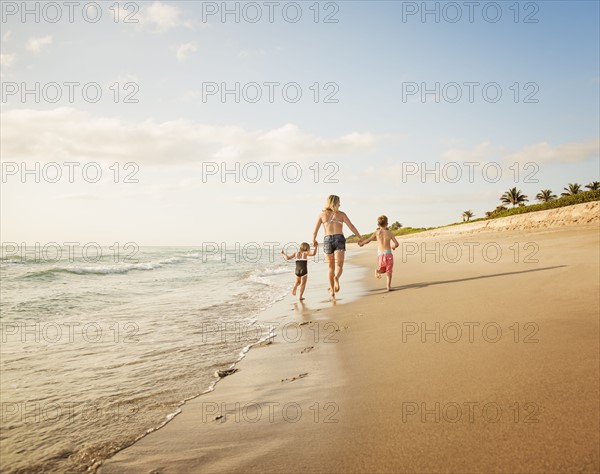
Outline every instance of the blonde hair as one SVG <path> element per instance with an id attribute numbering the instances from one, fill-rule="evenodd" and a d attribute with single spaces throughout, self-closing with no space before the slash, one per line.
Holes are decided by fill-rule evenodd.
<path id="1" fill-rule="evenodd" d="M 302 252 L 308 252 L 310 249 L 310 245 L 306 242 L 302 242 L 299 247 L 299 251 Z"/>
<path id="2" fill-rule="evenodd" d="M 339 196 L 335 195 L 329 195 L 326 201 L 325 208 L 322 210 L 327 210 L 335 212 L 338 211 L 340 204 L 340 200 Z"/>
<path id="3" fill-rule="evenodd" d="M 381 215 L 380 217 L 379 215 L 377 222 L 379 227 L 387 227 L 388 225 L 388 220 L 387 216 L 383 215 Z"/>

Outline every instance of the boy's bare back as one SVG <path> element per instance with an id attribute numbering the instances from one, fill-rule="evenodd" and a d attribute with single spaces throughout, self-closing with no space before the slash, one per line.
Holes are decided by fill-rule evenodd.
<path id="1" fill-rule="evenodd" d="M 386 229 L 379 228 L 376 232 L 376 236 L 378 244 L 378 251 L 392 250 L 391 243 L 392 241 L 395 244 L 394 249 L 399 245 L 393 233 Z"/>

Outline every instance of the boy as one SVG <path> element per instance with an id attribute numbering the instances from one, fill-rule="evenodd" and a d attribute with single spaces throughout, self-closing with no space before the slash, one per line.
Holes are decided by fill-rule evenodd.
<path id="1" fill-rule="evenodd" d="M 387 229 L 388 225 L 388 218 L 384 215 L 380 215 L 377 220 L 378 228 L 370 237 L 358 245 L 361 247 L 376 239 L 378 242 L 378 267 L 375 271 L 376 278 L 381 278 L 381 274 L 386 273 L 387 277 L 387 292 L 392 290 L 391 286 L 393 267 L 393 257 L 392 250 L 395 250 L 399 245 L 393 233 Z M 390 243 L 393 242 L 393 247 Z"/>

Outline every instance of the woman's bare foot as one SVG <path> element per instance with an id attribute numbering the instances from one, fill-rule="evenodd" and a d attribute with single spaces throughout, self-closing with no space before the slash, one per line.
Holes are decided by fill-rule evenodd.
<path id="1" fill-rule="evenodd" d="M 376 268 L 375 273 L 376 278 L 380 279 L 381 277 L 381 275 L 377 269 Z"/>
<path id="2" fill-rule="evenodd" d="M 335 300 L 335 291 L 332 290 L 332 288 L 328 288 L 328 291 L 330 295 L 331 299 Z"/>
<path id="3" fill-rule="evenodd" d="M 339 278 L 338 277 L 334 277 L 335 285 L 335 292 L 339 292 L 340 290 Z"/>

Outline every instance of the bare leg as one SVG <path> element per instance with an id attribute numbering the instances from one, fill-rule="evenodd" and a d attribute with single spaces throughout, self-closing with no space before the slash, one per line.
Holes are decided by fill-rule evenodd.
<path id="1" fill-rule="evenodd" d="M 391 288 L 392 274 L 393 273 L 389 272 L 385 275 L 387 275 L 387 291 L 391 291 Z"/>
<path id="2" fill-rule="evenodd" d="M 300 290 L 299 295 L 299 300 L 303 300 L 304 299 L 303 296 L 305 289 L 307 281 L 307 275 L 306 275 L 302 277 L 301 278 Z"/>
<path id="3" fill-rule="evenodd" d="M 328 265 L 329 289 L 330 294 L 333 299 L 335 299 L 335 286 L 334 282 L 335 278 L 335 260 L 333 255 L 332 254 L 329 258 Z"/>
<path id="4" fill-rule="evenodd" d="M 339 280 L 343 272 L 343 268 L 345 256 L 345 251 L 335 251 L 335 258 L 336 268 L 334 282 L 335 280 L 335 291 L 339 293 L 340 287 Z"/>
<path id="5" fill-rule="evenodd" d="M 292 289 L 292 295 L 296 295 L 297 288 L 301 281 L 301 279 L 300 277 L 296 277 L 294 285 Z"/>

